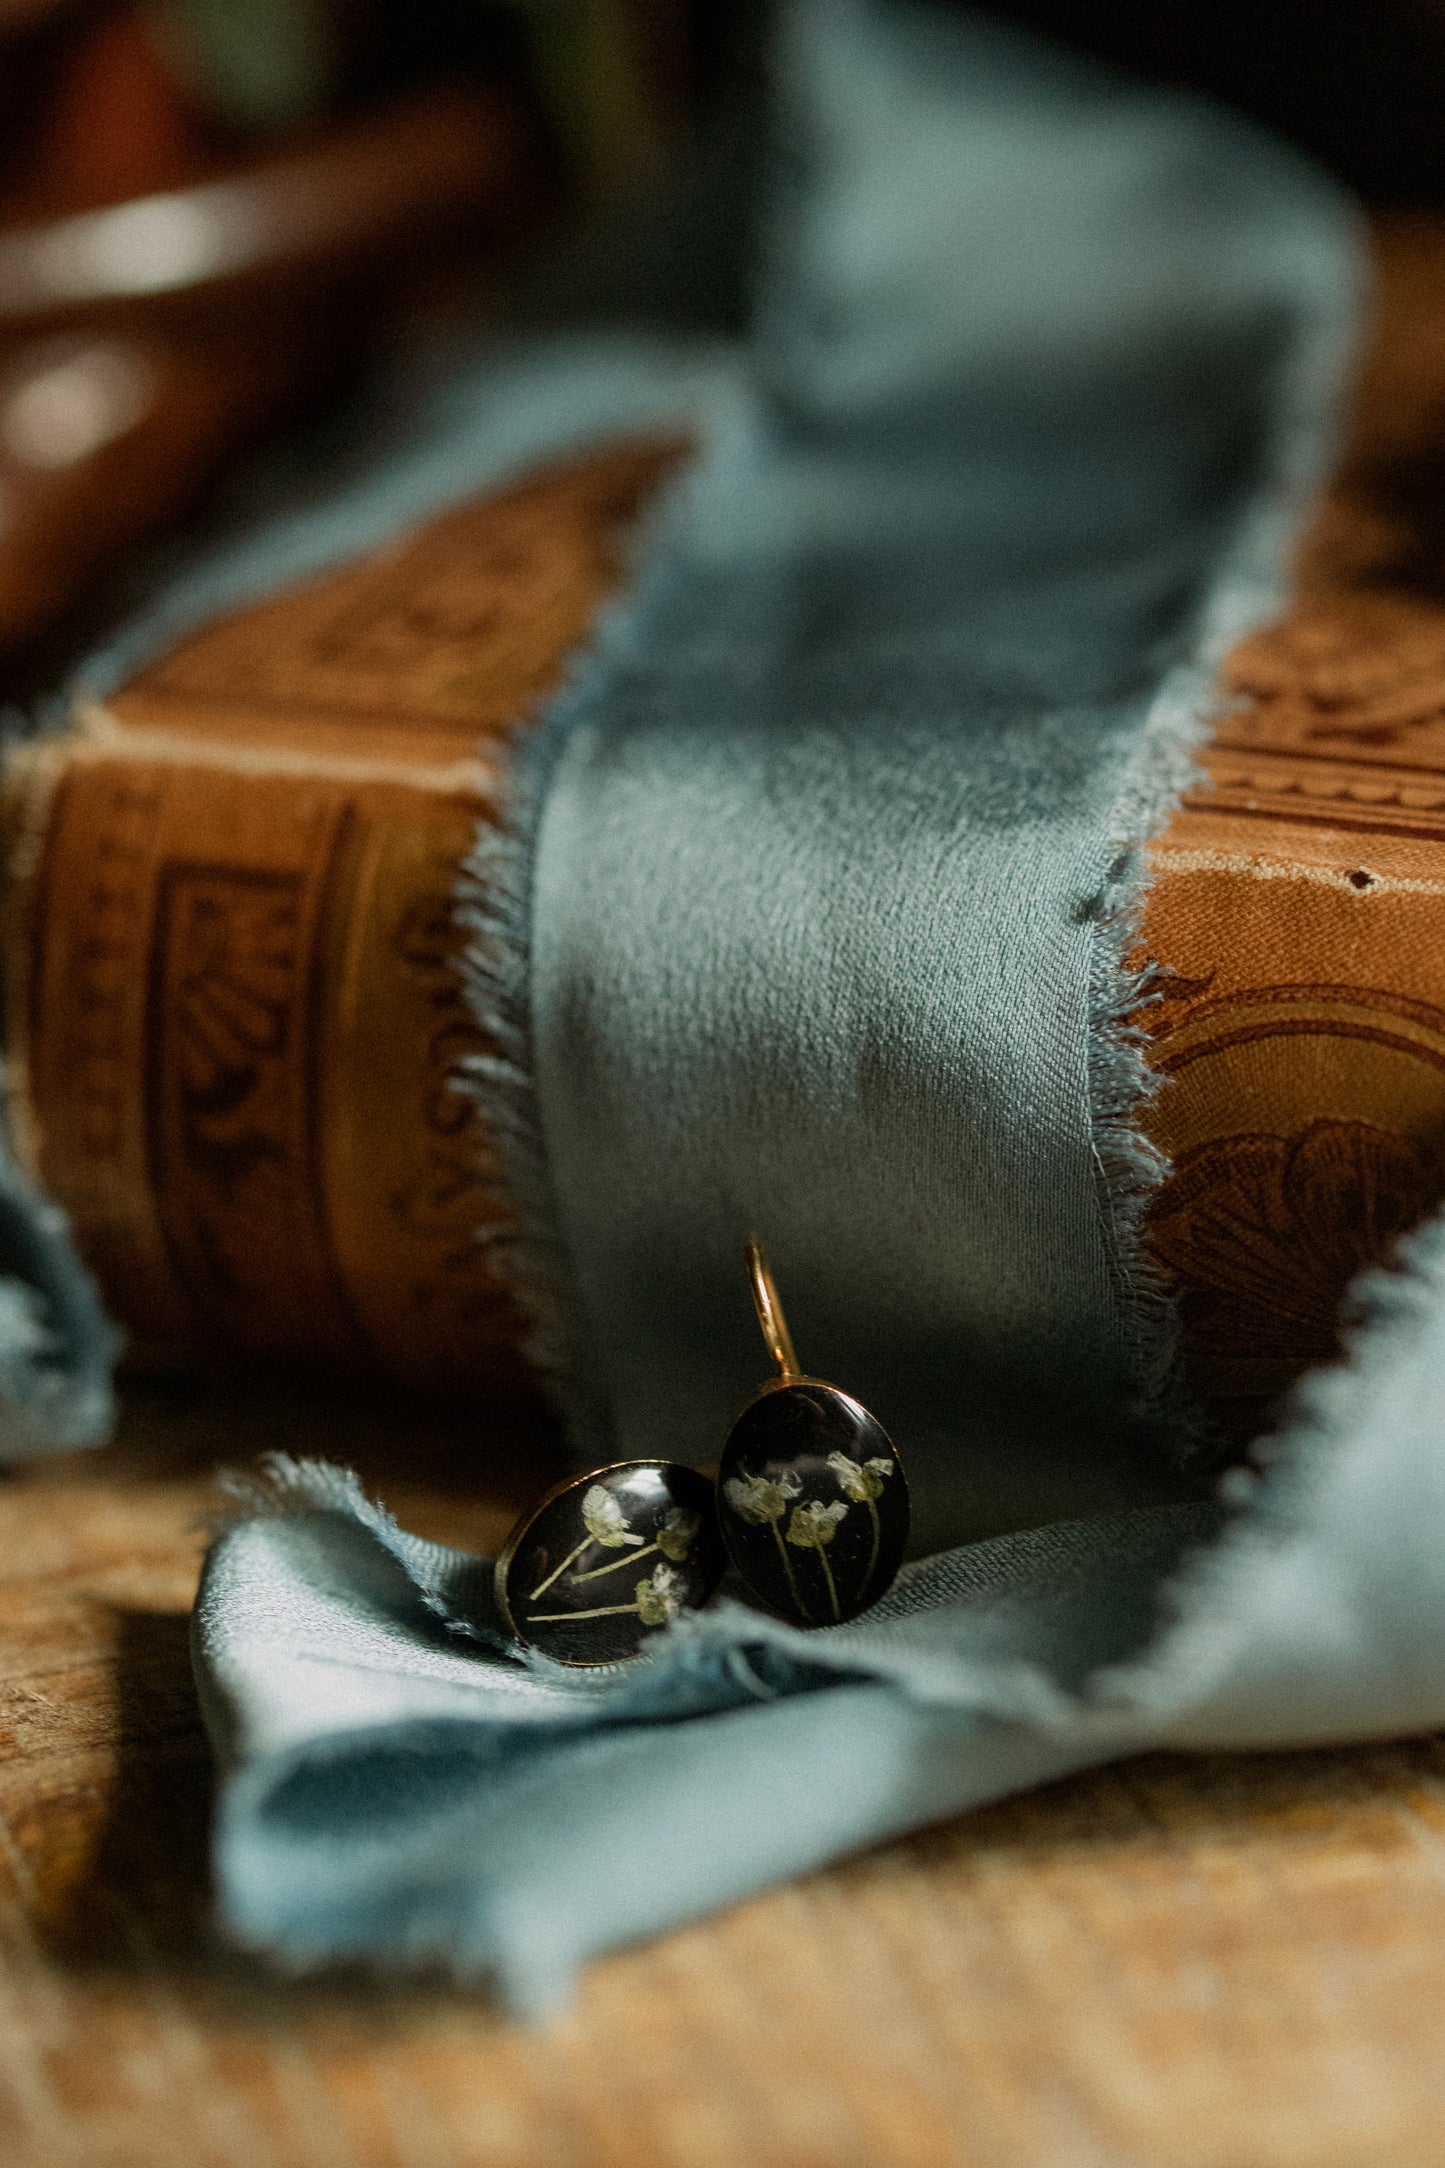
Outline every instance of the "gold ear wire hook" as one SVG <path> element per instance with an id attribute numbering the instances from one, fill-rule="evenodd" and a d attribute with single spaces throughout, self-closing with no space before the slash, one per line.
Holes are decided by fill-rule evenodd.
<path id="1" fill-rule="evenodd" d="M 783 1380 L 790 1383 L 803 1375 L 799 1367 L 777 1290 L 761 1246 L 755 1237 L 748 1237 L 745 1255 L 756 1313 L 767 1349 Z"/>

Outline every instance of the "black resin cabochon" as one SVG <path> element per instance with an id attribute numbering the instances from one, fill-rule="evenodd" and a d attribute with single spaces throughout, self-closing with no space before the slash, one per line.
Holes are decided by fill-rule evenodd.
<path id="1" fill-rule="evenodd" d="M 498 1603 L 518 1638 L 558 1661 L 576 1665 L 614 1664 L 636 1655 L 649 1638 L 683 1610 L 699 1607 L 716 1588 L 725 1563 L 709 1479 L 680 1464 L 649 1461 L 618 1464 L 578 1479 L 544 1500 L 496 1571 Z"/>
<path id="2" fill-rule="evenodd" d="M 730 1433 L 718 1474 L 718 1515 L 729 1557 L 752 1592 L 773 1609 L 805 1625 L 833 1624 L 861 1613 L 888 1589 L 902 1561 L 910 1528 L 907 1484 L 896 1452 L 884 1429 L 851 1396 L 821 1382 L 805 1381 L 767 1389 L 746 1409 Z"/>

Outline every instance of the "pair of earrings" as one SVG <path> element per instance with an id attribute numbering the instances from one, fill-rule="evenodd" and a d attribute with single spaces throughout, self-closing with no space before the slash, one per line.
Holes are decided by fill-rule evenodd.
<path id="1" fill-rule="evenodd" d="M 805 1627 L 841 1623 L 868 1608 L 891 1584 L 904 1555 L 910 1523 L 907 1485 L 897 1451 L 877 1420 L 846 1392 L 800 1371 L 770 1268 L 756 1240 L 748 1241 L 746 1256 L 755 1309 L 776 1373 L 761 1387 L 730 1430 L 715 1477 L 664 1459 L 615 1463 L 559 1485 L 517 1524 L 495 1566 L 497 1606 L 515 1638 L 568 1665 L 613 1664 L 637 1655 L 650 1633 L 709 1599 L 729 1562 L 752 1594 L 771 1610 Z"/>

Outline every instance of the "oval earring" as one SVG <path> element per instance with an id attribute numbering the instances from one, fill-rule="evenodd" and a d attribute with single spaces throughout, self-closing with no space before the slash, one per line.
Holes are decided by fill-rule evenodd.
<path id="1" fill-rule="evenodd" d="M 612 1665 L 637 1655 L 650 1633 L 704 1603 L 716 1587 L 725 1563 L 716 1523 L 713 1486 L 709 1478 L 688 1466 L 659 1460 L 638 1460 L 612 1464 L 556 1485 L 514 1527 L 493 1570 L 497 1607 L 514 1638 L 565 1665 Z"/>
<path id="2" fill-rule="evenodd" d="M 748 1240 L 746 1259 L 758 1321 L 778 1375 L 764 1384 L 731 1428 L 717 1472 L 718 1521 L 731 1563 L 751 1592 L 775 1611 L 804 1625 L 838 1624 L 868 1609 L 890 1587 L 905 1553 L 910 1519 L 907 1483 L 897 1451 L 877 1420 L 845 1391 L 800 1371 L 772 1274 L 757 1240 Z"/>

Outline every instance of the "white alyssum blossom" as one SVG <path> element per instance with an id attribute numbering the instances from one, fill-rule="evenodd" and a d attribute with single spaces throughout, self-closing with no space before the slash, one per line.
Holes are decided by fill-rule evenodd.
<path id="1" fill-rule="evenodd" d="M 635 1607 L 644 1626 L 655 1627 L 667 1625 L 677 1618 L 683 1606 L 685 1583 L 673 1569 L 665 1564 L 658 1564 L 650 1577 L 639 1580 L 635 1588 Z"/>
<path id="2" fill-rule="evenodd" d="M 885 1481 L 894 1472 L 894 1463 L 888 1458 L 874 1457 L 863 1463 L 856 1462 L 838 1449 L 827 1455 L 827 1464 L 836 1477 L 846 1498 L 856 1503 L 868 1504 L 882 1495 Z"/>
<path id="3" fill-rule="evenodd" d="M 795 1611 L 805 1622 L 811 1622 L 811 1614 L 799 1588 L 783 1538 L 781 1524 L 790 1503 L 801 1495 L 802 1483 L 795 1471 L 785 1470 L 775 1477 L 759 1474 L 725 1478 L 723 1489 L 727 1502 L 741 1519 L 760 1527 L 769 1527 Z"/>
<path id="4" fill-rule="evenodd" d="M 679 1564 L 687 1559 L 701 1524 L 699 1515 L 679 1506 L 674 1506 L 668 1512 L 654 1539 L 657 1548 L 667 1559 Z"/>
<path id="5" fill-rule="evenodd" d="M 629 1528 L 618 1500 L 603 1484 L 597 1483 L 590 1486 L 583 1498 L 581 1506 L 582 1517 L 591 1538 L 606 1548 L 643 1545 L 644 1538 Z"/>
<path id="6" fill-rule="evenodd" d="M 794 1507 L 787 1531 L 787 1543 L 802 1549 L 814 1550 L 821 1567 L 835 1621 L 842 1618 L 835 1580 L 827 1556 L 827 1546 L 833 1542 L 838 1526 L 851 1509 L 846 1501 L 838 1500 L 826 1504 L 817 1500 L 810 1500 Z"/>
<path id="7" fill-rule="evenodd" d="M 724 1488 L 729 1502 L 744 1519 L 759 1525 L 779 1522 L 785 1515 L 788 1503 L 800 1495 L 802 1486 L 799 1477 L 790 1470 L 774 1478 L 758 1475 L 727 1479 Z"/>
<path id="8" fill-rule="evenodd" d="M 557 1565 L 532 1589 L 529 1600 L 534 1602 L 563 1575 L 569 1571 L 592 1543 L 613 1550 L 644 1546 L 644 1538 L 629 1528 L 619 1502 L 602 1483 L 592 1483 L 584 1494 L 581 1503 L 581 1516 L 587 1533 Z M 588 1577 L 573 1573 L 570 1577 L 575 1580 Z"/>
<path id="9" fill-rule="evenodd" d="M 796 1547 L 819 1549 L 833 1542 L 838 1524 L 847 1516 L 848 1505 L 840 1500 L 825 1504 L 815 1499 L 794 1508 L 787 1532 L 787 1540 Z"/>

